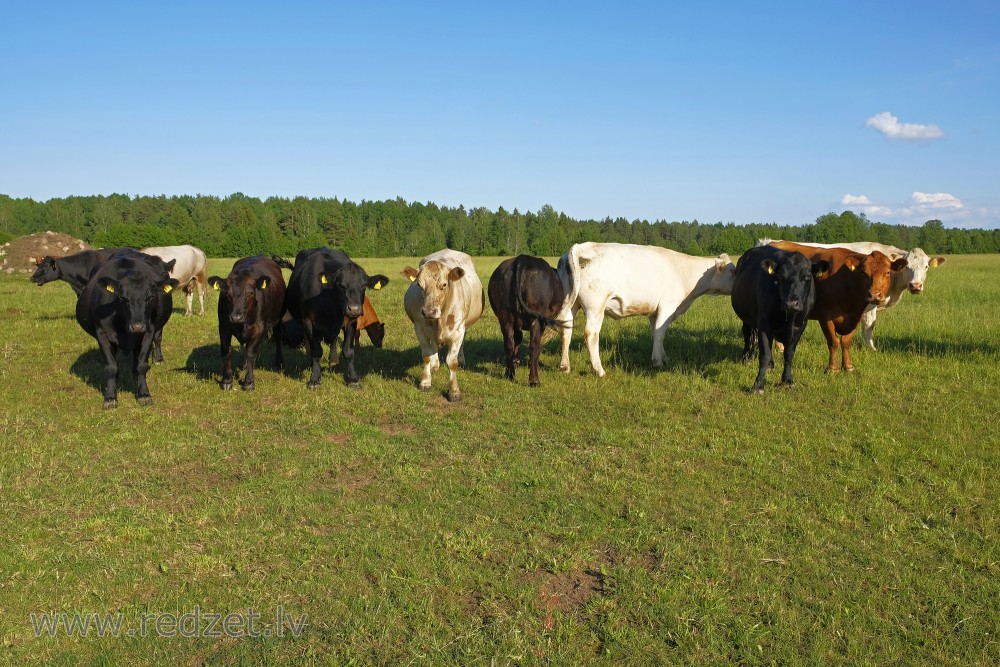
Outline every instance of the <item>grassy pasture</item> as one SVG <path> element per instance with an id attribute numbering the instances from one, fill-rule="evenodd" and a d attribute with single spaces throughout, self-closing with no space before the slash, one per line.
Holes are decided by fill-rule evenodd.
<path id="1" fill-rule="evenodd" d="M 529 391 L 525 367 L 513 383 L 504 380 L 500 332 L 490 309 L 467 336 L 467 369 L 459 373 L 464 403 L 446 403 L 447 370 L 437 372 L 433 392 L 418 392 L 420 353 L 402 307 L 404 259 L 361 260 L 366 269 L 393 277 L 371 300 L 388 330 L 384 350 L 373 350 L 364 334 L 356 363 L 364 388 L 345 388 L 341 373 L 327 372 L 319 391 L 307 391 L 308 359 L 300 350 L 287 353 L 284 373 L 269 369 L 273 348 L 265 346 L 254 393 L 220 391 L 215 293 L 204 317 L 183 318 L 180 297 L 164 336 L 165 364 L 150 371 L 151 408 L 136 405 L 133 380 L 125 378 L 116 411 L 101 411 L 103 370 L 96 344 L 73 320 L 74 295 L 63 282 L 35 288 L 22 276 L 0 275 L 0 526 L 0 661 L 11 664 L 891 664 L 1000 665 L 1000 503 L 997 484 L 1000 338 L 999 257 L 955 257 L 931 273 L 926 291 L 879 316 L 875 353 L 855 347 L 856 374 L 826 375 L 826 348 L 817 326 L 810 323 L 796 357 L 796 390 L 776 390 L 780 370 L 772 370 L 764 397 L 748 396 L 756 366 L 739 364 L 739 325 L 727 298 L 703 298 L 667 332 L 667 368 L 650 369 L 651 334 L 645 318 L 605 322 L 601 349 L 608 378 L 595 378 L 583 347 L 579 316 L 569 376 L 559 372 L 557 343 L 543 351 L 542 388 Z M 211 613 L 259 610 L 266 628 L 277 606 L 308 619 L 300 638 L 34 637 L 30 612 L 121 612 L 128 630 L 150 612 L 187 613 L 196 605 Z M 476 263 L 484 285 L 500 258 L 480 258 Z M 233 262 L 213 259 L 210 272 L 225 275 Z"/>

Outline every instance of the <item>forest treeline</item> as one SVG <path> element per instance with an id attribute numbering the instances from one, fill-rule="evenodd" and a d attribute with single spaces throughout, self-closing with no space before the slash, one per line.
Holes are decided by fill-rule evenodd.
<path id="1" fill-rule="evenodd" d="M 1000 253 L 1000 230 L 946 229 L 940 220 L 930 220 L 918 227 L 883 224 L 850 211 L 823 214 L 813 223 L 795 227 L 772 224 L 704 224 L 697 221 L 658 221 L 616 219 L 575 220 L 545 204 L 538 212 L 499 209 L 452 207 L 394 199 L 356 203 L 335 198 L 255 198 L 238 193 L 223 198 L 212 196 L 77 196 L 39 201 L 0 195 L 0 244 L 23 235 L 45 230 L 68 233 L 96 247 L 194 244 L 213 257 L 241 257 L 259 253 L 293 255 L 300 249 L 325 245 L 340 248 L 355 257 L 422 256 L 445 246 L 479 256 L 508 256 L 523 253 L 544 256 L 560 255 L 574 243 L 586 241 L 635 243 L 662 246 L 695 255 L 740 254 L 762 237 L 813 242 L 876 241 L 904 248 L 921 247 L 929 253 Z"/>

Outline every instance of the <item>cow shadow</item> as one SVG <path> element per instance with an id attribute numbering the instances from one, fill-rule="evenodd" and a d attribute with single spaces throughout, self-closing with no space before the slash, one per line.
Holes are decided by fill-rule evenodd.
<path id="1" fill-rule="evenodd" d="M 876 328 L 874 340 L 876 346 L 879 351 L 890 352 L 897 352 L 905 354 L 917 354 L 930 357 L 967 357 L 977 353 L 985 355 L 997 356 L 1000 352 L 1000 345 L 987 341 L 945 341 L 909 336 L 880 336 Z M 861 336 L 856 334 L 855 345 L 857 346 Z"/>
<path id="2" fill-rule="evenodd" d="M 107 373 L 104 355 L 99 348 L 94 347 L 81 354 L 70 366 L 70 372 L 103 395 L 107 382 Z M 117 356 L 118 368 L 118 385 L 119 394 L 124 393 L 134 394 L 137 390 L 138 386 L 136 377 L 132 370 L 133 366 L 133 355 L 119 352 Z M 156 371 L 150 369 L 150 376 Z"/>

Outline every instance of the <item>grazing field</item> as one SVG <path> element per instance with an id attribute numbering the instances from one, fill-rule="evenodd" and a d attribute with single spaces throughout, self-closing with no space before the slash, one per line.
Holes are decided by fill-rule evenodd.
<path id="1" fill-rule="evenodd" d="M 879 316 L 875 353 L 855 345 L 855 374 L 826 375 L 826 348 L 817 325 L 810 322 L 796 356 L 796 390 L 778 390 L 779 368 L 770 372 L 765 396 L 747 395 L 757 366 L 737 362 L 742 343 L 728 297 L 704 297 L 666 333 L 667 367 L 650 369 L 651 334 L 645 318 L 606 322 L 600 346 L 608 377 L 595 378 L 582 345 L 582 316 L 578 317 L 570 375 L 559 372 L 557 342 L 542 351 L 541 389 L 528 389 L 526 367 L 506 382 L 499 329 L 490 309 L 465 339 L 468 368 L 459 373 L 464 402 L 446 402 L 447 370 L 436 373 L 433 392 L 418 392 L 420 354 L 402 308 L 404 259 L 361 260 L 367 270 L 391 276 L 390 285 L 370 295 L 387 331 L 384 350 L 373 349 L 364 333 L 356 362 L 364 387 L 350 390 L 337 372 L 327 372 L 318 391 L 307 391 L 308 360 L 301 350 L 287 353 L 284 373 L 270 369 L 273 348 L 264 346 L 254 392 L 221 392 L 215 293 L 206 316 L 183 317 L 180 296 L 163 338 L 166 363 L 149 371 L 153 406 L 139 407 L 127 372 L 116 411 L 101 411 L 104 373 L 95 342 L 73 320 L 74 295 L 64 282 L 37 287 L 22 276 L 0 276 L 0 517 L 0 661 L 12 664 L 743 664 L 1000 665 L 1000 502 L 998 428 L 1000 372 L 1000 256 L 955 256 L 930 274 L 926 291 Z M 258 612 L 269 637 L 159 637 L 140 619 L 195 611 L 206 614 Z M 122 614 L 121 637 L 69 637 L 63 628 L 36 638 L 30 614 L 46 612 Z M 276 636 L 277 609 L 306 624 L 299 636 Z M 500 258 L 475 260 L 484 285 Z M 233 261 L 212 260 L 209 272 L 225 276 Z"/>

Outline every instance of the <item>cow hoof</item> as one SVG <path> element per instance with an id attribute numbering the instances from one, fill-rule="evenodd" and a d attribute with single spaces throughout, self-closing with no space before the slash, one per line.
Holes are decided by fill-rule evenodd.
<path id="1" fill-rule="evenodd" d="M 162 359 L 155 359 L 154 362 L 157 365 L 162 365 L 164 362 L 164 360 Z"/>
<path id="2" fill-rule="evenodd" d="M 752 393 L 762 396 L 765 392 L 763 388 L 760 388 L 752 390 Z"/>
<path id="3" fill-rule="evenodd" d="M 117 399 L 106 399 L 103 404 L 103 409 L 113 409 L 117 408 Z"/>
<path id="4" fill-rule="evenodd" d="M 852 366 L 845 367 L 844 371 L 851 373 L 855 372 L 855 368 L 853 366 Z"/>
<path id="5" fill-rule="evenodd" d="M 226 390 L 232 390 L 233 386 L 232 382 L 228 382 L 222 381 L 224 382 L 220 382 L 220 385 L 221 389 Z"/>
<path id="6" fill-rule="evenodd" d="M 529 387 L 533 388 L 537 388 L 541 386 L 539 381 L 532 381 L 534 382 L 529 382 Z"/>
<path id="7" fill-rule="evenodd" d="M 141 396 L 137 398 L 137 401 L 140 406 L 148 406 L 153 404 L 153 400 L 151 396 L 147 395 L 148 396 Z"/>
<path id="8" fill-rule="evenodd" d="M 306 385 L 307 388 L 311 390 L 315 390 L 319 388 L 320 384 L 319 382 L 308 382 Z"/>
<path id="9" fill-rule="evenodd" d="M 835 374 L 840 372 L 840 368 L 834 367 L 828 367 L 825 372 L 829 374 Z"/>
<path id="10" fill-rule="evenodd" d="M 252 391 L 256 388 L 254 383 L 246 384 L 242 384 L 241 382 L 241 389 L 244 391 Z"/>
<path id="11" fill-rule="evenodd" d="M 794 382 L 782 382 L 780 386 L 787 389 L 795 389 L 796 384 L 795 386 Z"/>
<path id="12" fill-rule="evenodd" d="M 559 369 L 561 371 L 567 374 L 571 372 L 571 369 L 569 365 L 565 365 L 560 364 Z"/>
<path id="13" fill-rule="evenodd" d="M 362 383 L 359 381 L 354 381 L 352 382 L 348 382 L 346 383 L 349 388 L 353 389 L 358 390 L 362 389 Z"/>
<path id="14" fill-rule="evenodd" d="M 454 403 L 462 401 L 462 395 L 459 393 L 447 393 L 447 401 Z"/>

